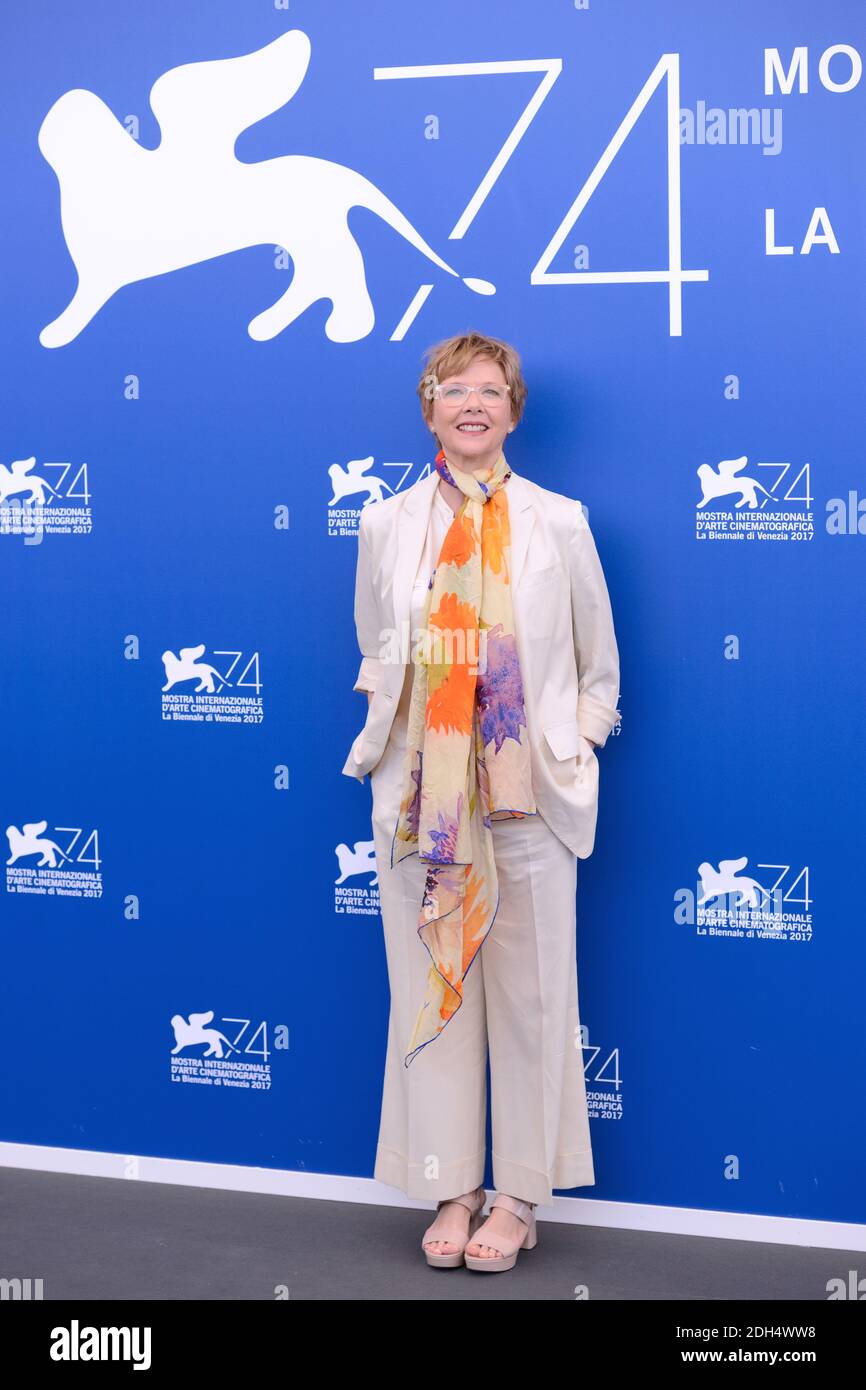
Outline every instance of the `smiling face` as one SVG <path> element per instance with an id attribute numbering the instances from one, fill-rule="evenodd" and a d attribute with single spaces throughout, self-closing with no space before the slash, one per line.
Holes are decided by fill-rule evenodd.
<path id="1" fill-rule="evenodd" d="M 512 423 L 512 408 L 509 394 L 500 404 L 484 402 L 478 392 L 473 392 L 455 407 L 438 398 L 433 400 L 431 424 L 440 441 L 448 463 L 465 472 L 472 472 L 494 467 Z M 480 388 L 485 384 L 507 385 L 507 379 L 502 366 L 488 358 L 478 356 L 460 372 L 442 379 L 441 386 L 459 383 Z"/>

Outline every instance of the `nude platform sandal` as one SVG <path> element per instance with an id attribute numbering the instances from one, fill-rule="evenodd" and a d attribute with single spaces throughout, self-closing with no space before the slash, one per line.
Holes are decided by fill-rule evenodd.
<path id="1" fill-rule="evenodd" d="M 500 1251 L 500 1257 L 473 1256 L 464 1253 L 465 1267 L 482 1272 L 495 1272 L 508 1270 L 514 1266 L 520 1249 L 533 1249 L 537 1243 L 537 1235 L 534 1205 L 499 1193 L 491 1204 L 491 1211 L 498 1206 L 510 1211 L 526 1224 L 526 1230 L 522 1239 L 514 1239 L 499 1235 L 492 1236 L 488 1239 L 481 1239 L 478 1243 Z M 467 1246 L 475 1242 L 471 1238 L 466 1241 Z"/>
<path id="2" fill-rule="evenodd" d="M 468 1208 L 470 1215 L 467 1234 L 455 1223 L 449 1228 L 445 1223 L 435 1234 L 431 1234 L 436 1221 L 430 1225 L 422 1238 L 422 1247 L 428 1264 L 433 1267 L 449 1268 L 461 1266 L 464 1261 L 465 1246 L 471 1241 L 475 1231 L 483 1219 L 483 1208 L 487 1199 L 486 1189 L 481 1186 L 473 1192 L 450 1199 L 446 1199 L 437 1203 L 437 1212 L 449 1202 L 460 1204 Z M 449 1253 L 436 1253 L 425 1250 L 426 1244 L 441 1241 L 459 1246 L 457 1251 Z"/>

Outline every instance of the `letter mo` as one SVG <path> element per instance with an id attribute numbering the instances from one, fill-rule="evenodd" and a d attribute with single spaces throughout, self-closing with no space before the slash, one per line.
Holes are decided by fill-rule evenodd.
<path id="1" fill-rule="evenodd" d="M 856 49 L 846 44 L 835 44 L 825 49 L 821 55 L 818 64 L 818 75 L 823 88 L 834 93 L 849 92 L 859 83 L 862 75 L 862 58 Z M 796 77 L 799 93 L 804 94 L 808 92 L 808 46 L 798 46 L 793 51 L 787 70 L 784 69 L 778 48 L 765 48 L 764 53 L 765 62 L 764 75 L 764 94 L 772 95 L 777 81 L 780 94 L 791 94 Z M 840 82 L 832 79 L 829 71 L 831 59 L 837 55 L 844 55 L 850 65 L 850 72 L 845 64 L 846 78 Z"/>

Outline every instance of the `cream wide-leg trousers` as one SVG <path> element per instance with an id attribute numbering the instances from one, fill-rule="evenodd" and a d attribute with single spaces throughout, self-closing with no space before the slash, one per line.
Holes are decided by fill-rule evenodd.
<path id="1" fill-rule="evenodd" d="M 391 868 L 391 846 L 399 804 L 405 746 L 392 738 L 371 774 L 374 838 L 391 999 L 383 1096 L 374 1177 L 414 1198 L 440 1201 L 471 1191 L 483 1183 L 486 1151 L 486 1062 L 490 1056 L 493 1179 L 497 1191 L 536 1204 L 550 1204 L 554 1190 L 595 1184 L 581 1045 L 576 962 L 576 856 L 553 833 L 540 814 L 492 823 L 501 901 L 490 930 L 465 977 L 463 1004 L 438 1036 L 404 1066 L 406 1049 L 425 990 L 431 957 L 417 931 L 427 868 L 415 853 Z"/>

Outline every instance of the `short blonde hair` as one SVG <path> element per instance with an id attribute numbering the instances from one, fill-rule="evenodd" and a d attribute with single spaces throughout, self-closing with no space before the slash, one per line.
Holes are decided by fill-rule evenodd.
<path id="1" fill-rule="evenodd" d="M 528 390 L 522 371 L 520 356 L 512 346 L 503 341 L 475 332 L 467 332 L 441 341 L 426 350 L 426 367 L 420 378 L 417 389 L 425 421 L 429 426 L 432 420 L 433 402 L 433 387 L 440 381 L 459 373 L 477 357 L 488 358 L 501 366 L 510 389 L 511 421 L 517 425 L 523 414 Z"/>

